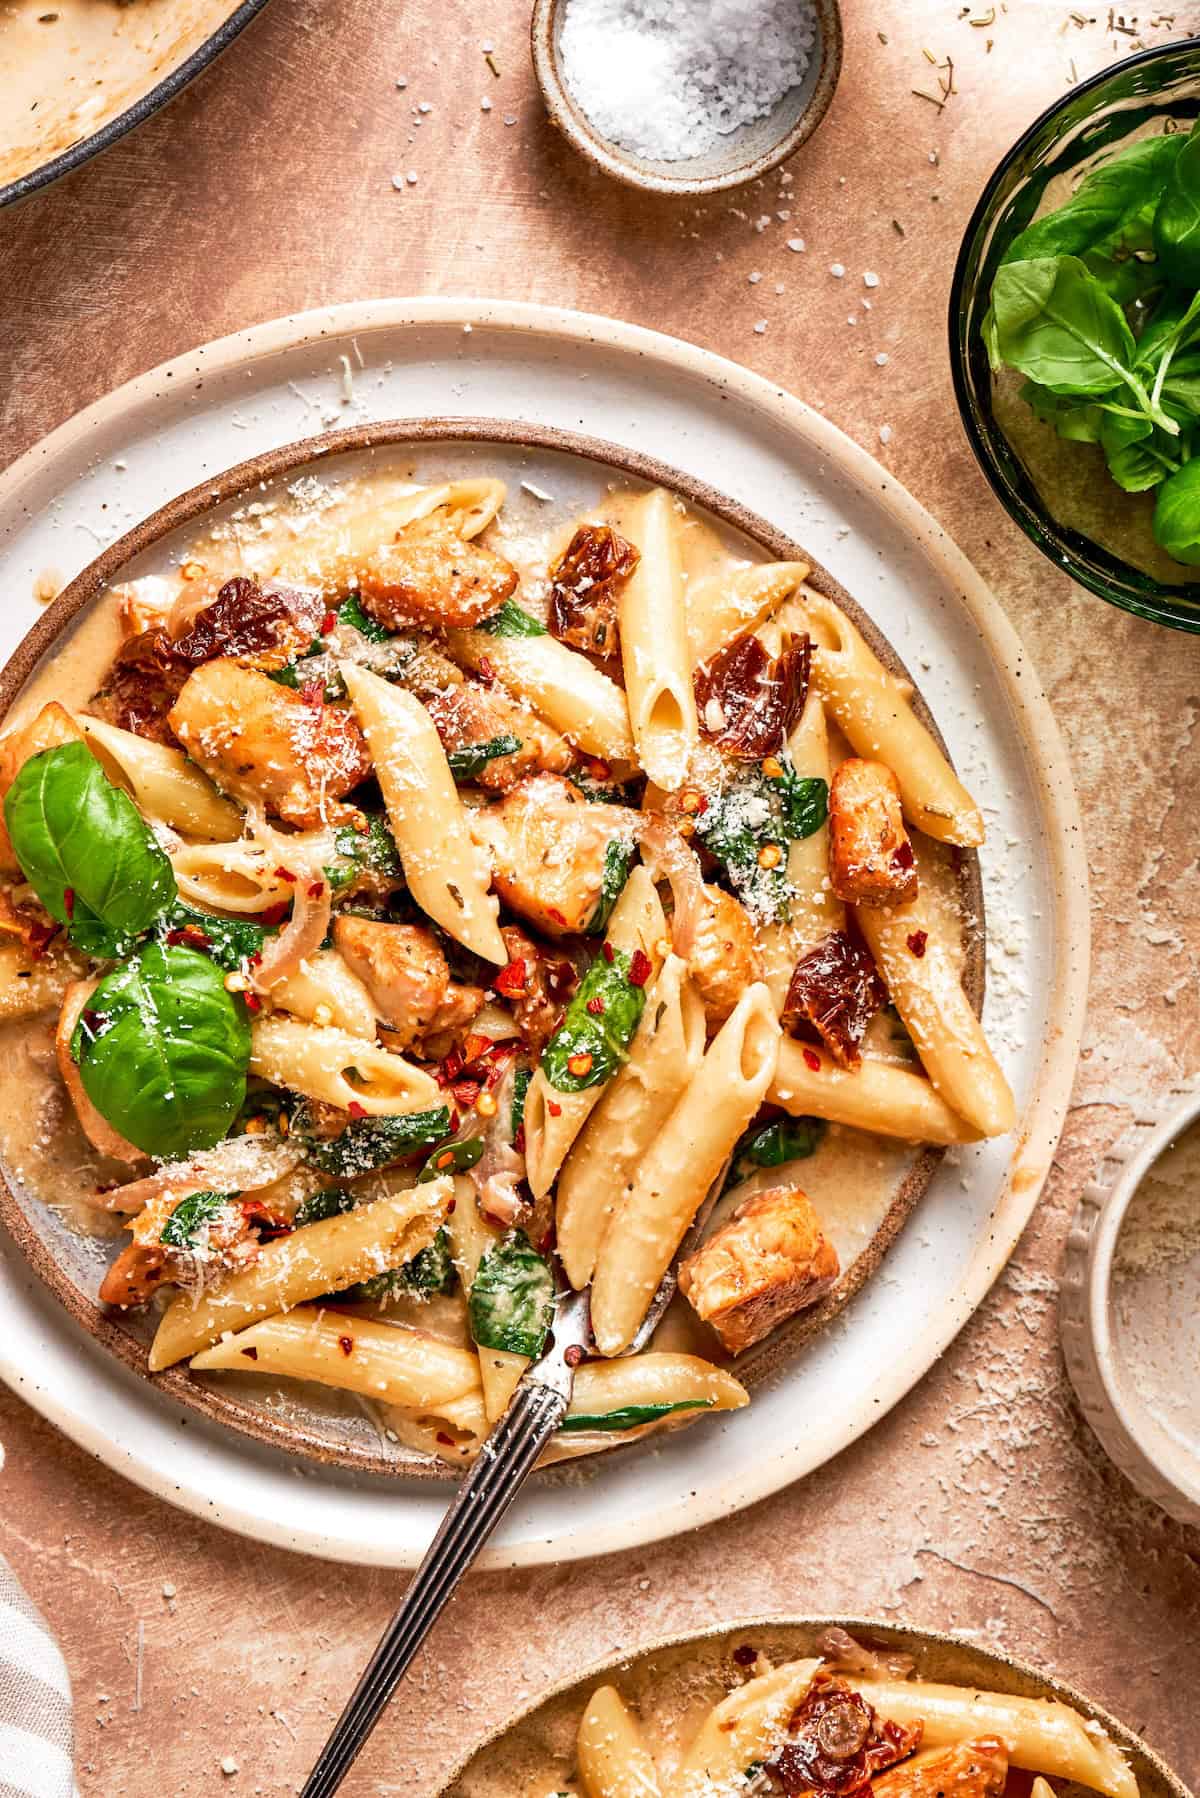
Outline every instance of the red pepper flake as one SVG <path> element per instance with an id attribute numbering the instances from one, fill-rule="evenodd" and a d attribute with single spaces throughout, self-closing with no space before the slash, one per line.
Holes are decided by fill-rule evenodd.
<path id="1" fill-rule="evenodd" d="M 524 1154 L 526 1146 L 525 1129 L 523 1121 L 518 1127 L 513 1138 L 513 1146 L 518 1154 Z"/>
<path id="2" fill-rule="evenodd" d="M 68 921 L 72 921 L 74 917 L 76 896 L 73 888 L 66 887 L 63 894 L 63 903 Z"/>
<path id="3" fill-rule="evenodd" d="M 892 865 L 905 870 L 912 868 L 914 864 L 914 853 L 910 842 L 905 841 L 896 848 L 891 857 Z"/>
<path id="4" fill-rule="evenodd" d="M 365 1107 L 356 1101 L 351 1101 L 348 1105 L 347 1109 L 350 1117 L 358 1119 L 367 1116 Z"/>
<path id="5" fill-rule="evenodd" d="M 906 940 L 908 949 L 916 958 L 923 958 L 925 954 L 928 940 L 928 933 L 923 930 L 918 930 L 909 934 Z"/>
<path id="6" fill-rule="evenodd" d="M 483 1060 L 493 1048 L 493 1039 L 481 1033 L 469 1032 L 464 1039 L 462 1047 L 466 1065 L 471 1066 Z"/>
<path id="7" fill-rule="evenodd" d="M 813 1072 L 821 1072 L 822 1064 L 819 1054 L 813 1049 L 805 1047 L 802 1052 L 806 1066 Z"/>
<path id="8" fill-rule="evenodd" d="M 297 879 L 296 874 L 279 865 L 274 871 L 274 877 L 282 880 L 290 884 L 295 884 Z"/>
<path id="9" fill-rule="evenodd" d="M 588 1000 L 586 1006 L 587 1012 L 596 1016 L 604 1014 L 606 1007 L 603 997 L 598 994 Z"/>
<path id="10" fill-rule="evenodd" d="M 198 949 L 210 947 L 211 939 L 207 933 L 193 923 L 182 927 L 169 930 L 166 934 L 165 940 L 169 946 L 186 946 Z"/>
<path id="11" fill-rule="evenodd" d="M 518 958 L 508 963 L 495 977 L 494 984 L 497 991 L 507 997 L 520 997 L 527 991 L 527 962 L 525 958 Z"/>
<path id="12" fill-rule="evenodd" d="M 348 1335 L 339 1335 L 338 1340 L 338 1345 L 343 1355 L 349 1357 L 352 1353 L 355 1345 L 353 1337 Z"/>
<path id="13" fill-rule="evenodd" d="M 280 924 L 288 915 L 291 905 L 291 901 L 283 901 L 264 909 L 259 915 L 260 922 L 265 926 L 270 927 Z"/>
<path id="14" fill-rule="evenodd" d="M 547 916 L 554 922 L 564 928 L 567 926 L 567 920 L 562 911 L 554 907 L 547 907 Z"/>
<path id="15" fill-rule="evenodd" d="M 553 1101 L 548 1101 L 547 1108 L 550 1115 L 556 1118 L 562 1115 L 562 1106 Z"/>
<path id="16" fill-rule="evenodd" d="M 439 1444 L 451 1448 L 455 1447 L 454 1439 L 447 1433 L 439 1430 L 436 1434 L 436 1439 Z"/>
<path id="17" fill-rule="evenodd" d="M 448 1202 L 446 1208 L 446 1212 L 447 1216 L 452 1215 L 456 1209 L 456 1199 L 452 1197 Z"/>
<path id="18" fill-rule="evenodd" d="M 321 707 L 324 702 L 324 682 L 319 679 L 313 679 L 303 683 L 299 690 L 299 697 L 304 704 L 311 707 Z"/>
<path id="19" fill-rule="evenodd" d="M 583 1078 L 591 1072 L 594 1065 L 594 1057 L 590 1052 L 580 1051 L 568 1057 L 567 1062 L 568 1071 L 576 1078 Z"/>
<path id="20" fill-rule="evenodd" d="M 243 1347 L 240 1352 L 245 1357 L 255 1362 L 258 1358 L 258 1352 L 257 1347 L 253 1346 Z"/>
<path id="21" fill-rule="evenodd" d="M 258 1013 L 262 1007 L 262 1000 L 257 994 L 250 992 L 245 992 L 243 996 L 247 1009 L 252 1013 Z"/>
<path id="22" fill-rule="evenodd" d="M 610 780 L 612 773 L 611 765 L 606 761 L 599 758 L 592 758 L 586 765 L 586 770 L 591 779 L 597 782 L 604 782 Z"/>
<path id="23" fill-rule="evenodd" d="M 653 965 L 648 956 L 640 949 L 633 951 L 628 978 L 631 985 L 641 988 L 645 986 L 653 971 Z"/>
<path id="24" fill-rule="evenodd" d="M 307 889 L 307 896 L 314 899 L 320 897 L 324 892 L 325 888 L 325 884 L 323 880 L 317 880 L 309 885 Z"/>
<path id="25" fill-rule="evenodd" d="M 611 943 L 606 941 L 602 946 L 602 952 L 606 961 L 611 964 L 615 959 L 615 952 Z"/>
<path id="26" fill-rule="evenodd" d="M 494 668 L 490 661 L 487 657 L 481 657 L 477 672 L 479 679 L 486 688 L 494 684 L 496 677 Z"/>
<path id="27" fill-rule="evenodd" d="M 452 1050 L 447 1054 L 442 1063 L 442 1072 L 447 1083 L 452 1082 L 461 1074 L 465 1065 L 462 1056 L 458 1050 Z"/>
<path id="28" fill-rule="evenodd" d="M 476 1080 L 464 1080 L 456 1083 L 453 1088 L 454 1097 L 457 1103 L 467 1109 L 473 1108 L 482 1090 L 482 1081 Z"/>
<path id="29" fill-rule="evenodd" d="M 732 1658 L 737 1666 L 748 1667 L 754 1664 L 758 1656 L 758 1650 L 747 1644 L 741 1644 L 733 1652 Z"/>
<path id="30" fill-rule="evenodd" d="M 337 615 L 334 611 L 330 610 L 325 613 L 320 625 L 320 634 L 324 635 L 328 635 L 332 633 L 336 627 L 337 621 Z"/>

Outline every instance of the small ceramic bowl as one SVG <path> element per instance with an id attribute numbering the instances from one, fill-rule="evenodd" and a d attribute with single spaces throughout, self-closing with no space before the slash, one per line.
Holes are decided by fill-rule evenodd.
<path id="1" fill-rule="evenodd" d="M 692 196 L 738 187 L 767 173 L 798 150 L 819 126 L 829 106 L 840 74 L 843 44 L 839 0 L 814 0 L 818 34 L 803 82 L 785 93 L 770 114 L 723 137 L 717 147 L 705 154 L 679 161 L 647 160 L 601 136 L 570 93 L 560 67 L 560 41 L 568 0 L 536 0 L 532 18 L 532 51 L 535 70 L 551 121 L 587 160 L 622 183 L 651 192 Z"/>
<path id="2" fill-rule="evenodd" d="M 1136 1489 L 1181 1522 L 1200 1525 L 1200 1345 L 1195 1322 L 1200 1310 L 1200 1085 L 1174 1095 L 1166 1110 L 1138 1119 L 1085 1188 L 1067 1242 L 1060 1298 L 1060 1326 L 1067 1368 L 1082 1409 L 1107 1453 Z"/>

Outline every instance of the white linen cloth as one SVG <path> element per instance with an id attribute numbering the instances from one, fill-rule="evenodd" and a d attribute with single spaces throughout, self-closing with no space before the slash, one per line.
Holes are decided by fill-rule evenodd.
<path id="1" fill-rule="evenodd" d="M 5 1561 L 0 1556 L 0 1798 L 78 1798 L 73 1772 L 73 1722 L 71 1689 L 65 1662 L 51 1631 Z"/>

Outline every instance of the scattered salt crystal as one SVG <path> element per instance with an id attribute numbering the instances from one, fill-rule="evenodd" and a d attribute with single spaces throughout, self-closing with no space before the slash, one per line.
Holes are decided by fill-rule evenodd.
<path id="1" fill-rule="evenodd" d="M 485 96 L 481 101 L 481 110 L 486 113 L 493 109 L 493 105 L 491 99 Z"/>
<path id="2" fill-rule="evenodd" d="M 878 433 L 879 439 L 882 444 L 886 445 L 891 442 L 893 434 L 892 427 L 887 424 L 880 426 Z"/>
<path id="3" fill-rule="evenodd" d="M 171 1581 L 164 1581 L 161 1588 L 163 1598 L 169 1600 L 175 1598 L 177 1594 L 176 1586 Z"/>
<path id="4" fill-rule="evenodd" d="M 879 352 L 874 359 L 877 366 L 881 368 L 887 366 L 889 362 L 889 355 L 885 352 Z"/>
<path id="5" fill-rule="evenodd" d="M 846 271 L 844 265 L 839 262 L 836 262 L 830 265 L 829 271 L 832 276 L 838 279 L 844 278 Z"/>
<path id="6" fill-rule="evenodd" d="M 794 253 L 800 253 L 804 251 L 806 246 L 804 239 L 797 237 L 787 239 L 787 248 Z"/>
<path id="7" fill-rule="evenodd" d="M 848 326 L 856 326 L 858 322 L 858 316 L 853 314 L 848 316 L 846 321 Z"/>
<path id="8" fill-rule="evenodd" d="M 782 281 L 775 283 L 774 290 L 777 295 L 782 295 L 785 291 L 785 285 Z"/>
<path id="9" fill-rule="evenodd" d="M 432 110 L 431 104 L 427 102 L 423 102 L 418 105 L 418 112 L 423 115 L 429 114 Z"/>
<path id="10" fill-rule="evenodd" d="M 403 191 L 405 184 L 404 175 L 397 174 L 392 177 L 392 187 L 398 191 Z"/>
<path id="11" fill-rule="evenodd" d="M 782 222 L 788 222 L 791 217 L 791 213 L 790 209 L 779 209 L 776 214 L 777 219 Z"/>
<path id="12" fill-rule="evenodd" d="M 486 55 L 494 53 L 495 45 L 490 41 L 483 41 L 480 46 L 481 54 Z"/>
<path id="13" fill-rule="evenodd" d="M 657 160 L 682 161 L 715 149 L 722 138 L 769 113 L 805 76 L 817 38 L 814 0 L 706 0 L 706 5 L 687 4 L 687 0 L 566 0 L 560 44 L 561 67 L 567 87 L 593 125 L 604 136 L 634 153 Z"/>
<path id="14" fill-rule="evenodd" d="M 416 171 L 409 171 L 406 176 L 407 183 L 410 185 L 416 185 L 418 181 L 418 175 Z"/>
<path id="15" fill-rule="evenodd" d="M 406 78 L 396 78 L 395 85 L 398 90 L 402 90 L 406 89 L 408 84 Z"/>
<path id="16" fill-rule="evenodd" d="M 503 121 L 506 126 L 515 126 L 517 122 L 517 117 L 513 114 L 505 114 Z"/>
<path id="17" fill-rule="evenodd" d="M 239 1770 L 238 1761 L 231 1755 L 227 1755 L 220 1761 L 220 1771 L 225 1777 L 230 1777 L 236 1774 Z"/>
<path id="18" fill-rule="evenodd" d="M 880 279 L 878 275 L 871 271 L 866 271 L 863 276 L 864 285 L 869 289 L 876 289 L 880 284 Z"/>
<path id="19" fill-rule="evenodd" d="M 749 274 L 748 280 L 750 284 L 755 285 L 762 281 L 762 276 L 760 271 L 754 271 Z"/>
<path id="20" fill-rule="evenodd" d="M 765 319 L 761 319 L 754 324 L 753 330 L 757 334 L 765 334 L 768 327 L 768 321 Z"/>
<path id="21" fill-rule="evenodd" d="M 770 216 L 765 214 L 756 219 L 754 227 L 756 231 L 761 234 L 771 222 Z"/>

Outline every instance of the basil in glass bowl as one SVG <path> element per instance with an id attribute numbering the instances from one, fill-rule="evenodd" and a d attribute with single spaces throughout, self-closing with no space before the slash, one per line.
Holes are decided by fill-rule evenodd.
<path id="1" fill-rule="evenodd" d="M 1200 634 L 1200 37 L 1137 54 L 1083 83 L 1037 119 L 993 173 L 970 220 L 956 266 L 950 301 L 950 350 L 956 396 L 968 438 L 990 483 L 1012 517 L 1051 560 L 1109 603 L 1160 624 Z"/>

